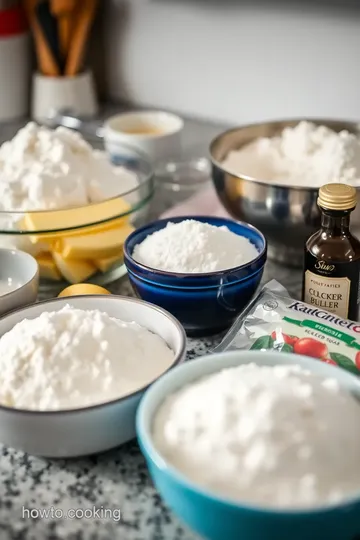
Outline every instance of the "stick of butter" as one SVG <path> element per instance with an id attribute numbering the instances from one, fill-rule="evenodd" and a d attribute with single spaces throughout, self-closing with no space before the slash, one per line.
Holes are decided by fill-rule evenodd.
<path id="1" fill-rule="evenodd" d="M 54 243 L 53 237 L 47 236 L 42 236 L 34 237 L 33 235 L 29 235 L 28 237 L 33 247 L 38 253 L 47 252 L 51 251 L 53 243 Z"/>
<path id="2" fill-rule="evenodd" d="M 123 256 L 122 252 L 117 255 L 111 257 L 100 259 L 96 259 L 92 261 L 96 268 L 102 272 L 105 272 L 110 268 L 116 263 L 124 262 L 123 261 Z"/>
<path id="3" fill-rule="evenodd" d="M 33 245 L 39 246 L 45 250 L 51 250 L 58 240 L 64 237 L 64 235 L 69 236 L 82 236 L 88 234 L 92 234 L 112 229 L 121 227 L 127 224 L 127 217 L 123 218 L 120 218 L 108 221 L 104 223 L 87 227 L 78 228 L 71 230 L 61 231 L 54 233 L 48 233 L 36 235 L 29 235 L 30 240 Z"/>
<path id="4" fill-rule="evenodd" d="M 82 259 L 86 260 L 93 259 L 100 259 L 112 257 L 121 253 L 124 242 L 129 235 L 134 229 L 129 225 L 89 235 L 63 238 L 57 242 L 55 248 L 57 252 L 61 253 L 64 259 Z"/>
<path id="5" fill-rule="evenodd" d="M 52 255 L 48 253 L 42 253 L 36 256 L 39 267 L 40 276 L 43 278 L 57 281 L 61 280 L 61 274 L 56 266 L 54 261 Z"/>
<path id="6" fill-rule="evenodd" d="M 70 208 L 63 210 L 59 210 L 32 212 L 26 213 L 20 226 L 28 231 L 41 232 L 67 228 L 85 226 L 90 223 L 96 224 L 101 221 L 115 219 L 119 218 L 124 220 L 127 217 L 122 215 L 131 211 L 131 206 L 123 199 L 119 197 L 114 199 L 110 199 L 96 204 L 90 204 L 84 207 Z"/>
<path id="7" fill-rule="evenodd" d="M 53 257 L 57 267 L 60 272 L 64 278 L 68 281 L 73 284 L 78 283 L 84 281 L 96 272 L 96 268 L 91 262 L 83 260 L 65 260 L 62 255 L 56 252 L 53 252 Z"/>

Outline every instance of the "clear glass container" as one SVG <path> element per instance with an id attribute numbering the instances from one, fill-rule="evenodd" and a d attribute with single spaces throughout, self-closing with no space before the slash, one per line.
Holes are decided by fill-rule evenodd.
<path id="1" fill-rule="evenodd" d="M 115 226 L 121 227 L 123 223 L 127 223 L 135 228 L 145 224 L 148 220 L 154 189 L 154 181 L 152 168 L 146 156 L 131 147 L 123 145 L 122 152 L 115 164 L 120 165 L 136 173 L 138 183 L 135 187 L 125 192 L 119 188 L 119 196 L 99 202 L 84 206 L 53 210 L 19 212 L 8 212 L 0 211 L 0 247 L 18 249 L 28 252 L 37 258 L 40 265 L 40 291 L 54 294 L 69 284 L 64 277 L 51 280 L 43 275 L 40 260 L 44 255 L 51 257 L 57 250 L 60 241 L 72 237 L 83 238 L 88 235 Z M 84 279 L 84 281 L 100 285 L 107 285 L 127 274 L 122 255 L 107 268 L 96 271 Z M 43 223 L 43 226 L 34 227 L 31 223 Z M 100 144 L 94 144 L 96 148 Z"/>
<path id="2" fill-rule="evenodd" d="M 182 162 L 169 162 L 161 166 L 156 170 L 155 177 L 155 194 L 152 203 L 151 213 L 152 219 L 155 219 L 167 210 L 189 199 L 198 192 L 211 184 L 211 166 L 209 161 L 205 157 Z"/>

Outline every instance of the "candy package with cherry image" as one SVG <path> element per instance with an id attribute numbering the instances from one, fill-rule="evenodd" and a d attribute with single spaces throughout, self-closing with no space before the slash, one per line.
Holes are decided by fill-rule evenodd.
<path id="1" fill-rule="evenodd" d="M 227 350 L 244 350 L 255 349 L 264 351 L 273 350 L 303 355 L 312 357 L 316 360 L 339 366 L 353 373 L 360 375 L 360 323 L 344 319 L 337 315 L 291 298 L 285 288 L 273 279 L 261 289 L 252 301 L 238 317 L 222 341 L 212 352 L 219 352 Z"/>

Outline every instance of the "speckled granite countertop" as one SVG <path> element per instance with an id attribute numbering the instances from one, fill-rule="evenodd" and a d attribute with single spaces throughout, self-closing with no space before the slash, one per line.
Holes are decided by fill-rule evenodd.
<path id="1" fill-rule="evenodd" d="M 195 540 L 195 536 L 180 524 L 178 520 L 162 502 L 151 483 L 145 464 L 135 441 L 108 453 L 84 459 L 60 460 L 48 460 L 37 458 L 0 446 L 0 540 Z M 188 150 L 187 154 L 205 155 L 208 142 L 222 128 L 202 122 L 187 121 L 185 129 Z M 282 268 L 268 261 L 263 281 L 275 278 L 288 288 L 291 295 L 300 296 L 300 272 Z M 220 335 L 205 339 L 188 339 L 187 359 L 190 360 L 212 349 L 220 340 Z M 114 293 L 128 295 L 132 294 L 129 282 L 125 278 L 109 287 Z M 92 512 L 96 510 L 98 516 L 71 519 L 62 517 L 70 509 Z M 105 509 L 108 515 L 114 510 L 113 517 L 100 517 Z M 4 128 L 0 129 L 0 138 L 5 138 Z M 13 128 L 8 126 L 9 136 L 13 135 Z M 39 517 L 41 511 L 49 517 Z M 119 509 L 122 517 L 117 519 Z"/>
<path id="2" fill-rule="evenodd" d="M 85 459 L 59 460 L 48 460 L 32 457 L 8 448 L 0 446 L 0 540 L 170 540 L 195 540 L 196 536 L 186 529 L 163 503 L 152 485 L 142 456 L 136 442 L 132 442 L 116 450 Z M 93 518 L 71 519 L 56 518 L 50 519 L 28 517 L 29 511 L 34 510 L 33 515 L 37 516 L 40 509 L 51 512 L 51 506 L 55 515 L 65 514 L 70 509 L 119 509 L 121 513 L 120 522 L 110 518 L 102 519 Z M 280 268 L 268 261 L 263 282 L 275 277 L 294 294 L 299 295 L 300 273 Z M 187 358 L 190 360 L 212 349 L 220 340 L 220 335 L 204 339 L 188 339 Z M 113 292 L 128 295 L 132 294 L 128 281 L 125 277 L 122 282 L 114 284 L 111 288 Z"/>

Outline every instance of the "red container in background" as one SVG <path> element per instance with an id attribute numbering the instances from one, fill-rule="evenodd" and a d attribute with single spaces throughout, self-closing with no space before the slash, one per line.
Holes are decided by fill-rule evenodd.
<path id="1" fill-rule="evenodd" d="M 24 117 L 28 115 L 29 103 L 30 81 L 31 54 L 30 39 L 25 15 L 21 6 L 17 5 L 7 8 L 5 3 L 5 8 L 1 10 L 2 4 L 0 1 L 0 122 L 6 122 Z"/>

